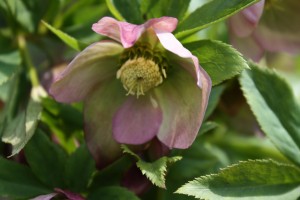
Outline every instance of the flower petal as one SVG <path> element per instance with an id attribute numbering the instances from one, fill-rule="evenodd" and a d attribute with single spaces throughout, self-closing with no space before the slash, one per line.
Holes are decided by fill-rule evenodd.
<path id="1" fill-rule="evenodd" d="M 134 44 L 140 37 L 148 28 L 152 28 L 156 30 L 156 31 L 165 32 L 172 32 L 176 27 L 178 22 L 176 18 L 168 17 L 154 18 L 141 25 L 136 25 L 125 22 L 121 22 L 114 19 L 115 18 L 108 17 L 104 17 L 97 22 L 98 23 L 93 24 L 92 28 L 96 33 L 107 36 L 117 41 L 121 42 L 124 48 L 128 48 L 134 45 Z"/>
<path id="2" fill-rule="evenodd" d="M 155 89 L 155 93 L 158 99 L 158 103 L 163 111 L 163 121 L 158 134 L 158 139 L 171 148 L 188 148 L 194 140 L 198 132 L 202 122 L 207 105 L 210 91 L 211 89 L 211 83 L 210 79 L 204 70 L 200 67 L 200 71 L 202 79 L 202 88 L 200 88 L 195 84 L 194 80 L 188 72 L 181 67 L 174 65 L 174 70 L 160 87 Z M 193 63 L 189 64 L 193 66 Z"/>
<path id="3" fill-rule="evenodd" d="M 201 74 L 199 66 L 198 58 L 196 57 L 178 41 L 172 33 L 162 32 L 157 32 L 156 34 L 164 48 L 182 58 L 187 58 L 191 60 L 194 64 L 193 66 L 188 65 L 182 65 L 197 81 L 198 86 L 201 87 L 202 87 L 202 78 L 200 74 Z"/>
<path id="4" fill-rule="evenodd" d="M 41 195 L 31 199 L 29 200 L 50 200 L 58 194 L 56 193 L 50 193 L 52 194 Z"/>
<path id="5" fill-rule="evenodd" d="M 77 194 L 74 193 L 67 190 L 63 190 L 58 188 L 54 188 L 56 189 L 54 190 L 60 194 L 64 195 L 68 200 L 85 200 L 81 195 Z"/>
<path id="6" fill-rule="evenodd" d="M 129 144 L 135 144 L 133 145 L 143 144 L 149 141 L 156 136 L 162 121 L 162 114 L 161 110 L 158 106 L 156 101 L 152 96 L 146 95 L 148 96 L 140 96 L 138 99 L 134 96 L 130 96 L 122 106 L 118 110 L 115 114 L 113 121 L 113 135 L 116 140 L 120 143 Z"/>
<path id="7" fill-rule="evenodd" d="M 118 57 L 123 50 L 122 46 L 114 42 L 105 41 L 92 44 L 75 57 L 65 70 L 57 77 L 55 81 L 52 85 L 50 89 L 50 93 L 57 101 L 62 102 L 68 103 L 82 100 L 89 92 L 95 85 L 107 79 L 116 75 L 116 72 L 119 66 L 118 61 Z"/>
<path id="8" fill-rule="evenodd" d="M 229 22 L 229 27 L 232 32 L 239 37 L 244 37 L 249 36 L 256 27 L 258 23 L 263 12 L 265 0 L 261 0 L 261 1 L 243 10 L 230 18 L 228 24 Z"/>
<path id="9" fill-rule="evenodd" d="M 233 46 L 246 57 L 251 59 L 256 62 L 258 62 L 263 56 L 265 52 L 264 48 L 260 46 L 259 42 L 254 39 L 253 35 L 247 37 L 241 38 L 237 36 L 233 35 L 230 35 L 230 41 Z"/>
<path id="10" fill-rule="evenodd" d="M 85 137 L 87 145 L 90 151 L 96 162 L 98 168 L 102 168 L 111 163 L 118 158 L 121 154 L 121 150 L 120 146 L 114 139 L 112 133 L 112 125 L 113 117 L 117 109 L 125 100 L 126 96 L 125 91 L 122 87 L 121 83 L 117 80 L 113 79 L 112 81 L 108 81 L 100 87 L 95 89 L 90 95 L 88 95 L 84 102 L 84 125 Z"/>

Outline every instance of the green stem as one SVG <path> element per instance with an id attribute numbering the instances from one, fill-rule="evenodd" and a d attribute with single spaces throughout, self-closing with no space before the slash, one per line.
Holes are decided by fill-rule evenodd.
<path id="1" fill-rule="evenodd" d="M 17 38 L 18 40 L 18 45 L 21 56 L 25 66 L 27 68 L 29 75 L 30 80 L 33 86 L 36 86 L 40 85 L 36 69 L 35 68 L 30 57 L 29 51 L 28 50 L 26 46 L 26 40 L 23 35 L 19 34 Z"/>

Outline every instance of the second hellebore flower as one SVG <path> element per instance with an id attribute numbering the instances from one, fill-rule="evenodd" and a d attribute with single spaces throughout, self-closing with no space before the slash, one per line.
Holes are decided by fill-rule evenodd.
<path id="1" fill-rule="evenodd" d="M 121 154 L 119 143 L 137 145 L 147 143 L 155 137 L 170 148 L 188 148 L 194 140 L 201 125 L 206 108 L 211 87 L 211 80 L 204 70 L 199 66 L 198 59 L 177 40 L 171 32 L 177 27 L 177 18 L 165 17 L 152 19 L 141 25 L 136 25 L 125 22 L 121 22 L 109 17 L 104 17 L 93 25 L 92 29 L 99 34 L 110 37 L 115 41 L 105 40 L 92 44 L 75 57 L 65 70 L 58 76 L 50 89 L 50 93 L 57 101 L 68 103 L 80 101 L 84 101 L 84 128 L 86 141 L 90 150 L 100 167 L 112 161 Z"/>
<path id="2" fill-rule="evenodd" d="M 262 0 L 257 3 L 247 8 L 230 18 L 229 22 L 230 38 L 233 45 L 246 56 L 253 59 L 255 61 L 259 61 L 266 51 L 273 52 L 278 52 L 282 51 L 294 54 L 300 52 L 300 25 L 299 21 L 300 13 L 299 11 L 300 7 L 300 1 L 290 0 Z"/>

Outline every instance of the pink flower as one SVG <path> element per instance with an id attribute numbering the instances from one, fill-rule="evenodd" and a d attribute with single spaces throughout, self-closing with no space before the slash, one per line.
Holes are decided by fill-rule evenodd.
<path id="1" fill-rule="evenodd" d="M 81 52 L 56 79 L 50 89 L 50 93 L 57 101 L 68 103 L 80 101 L 84 101 L 85 140 L 99 167 L 104 166 L 121 155 L 119 143 L 137 145 L 144 144 L 156 137 L 169 148 L 188 148 L 194 140 L 201 125 L 208 101 L 211 85 L 211 80 L 204 70 L 199 66 L 198 59 L 177 40 L 171 32 L 176 28 L 177 19 L 170 17 L 165 17 L 152 19 L 141 25 L 136 25 L 125 22 L 121 22 L 109 17 L 104 17 L 91 27 L 96 33 L 107 36 L 113 39 L 98 42 L 91 45 Z"/>
<path id="2" fill-rule="evenodd" d="M 300 2 L 293 0 L 277 1 L 279 0 L 269 1 L 261 0 L 261 1 L 249 7 L 230 18 L 229 25 L 231 43 L 246 56 L 256 61 L 260 60 L 266 51 L 273 52 L 285 51 L 291 53 L 297 53 L 300 49 L 300 27 L 299 22 L 300 14 L 299 10 L 300 8 Z"/>

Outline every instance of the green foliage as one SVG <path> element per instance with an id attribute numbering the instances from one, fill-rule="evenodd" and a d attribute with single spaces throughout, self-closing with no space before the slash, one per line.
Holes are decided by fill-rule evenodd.
<path id="1" fill-rule="evenodd" d="M 140 199 L 131 192 L 124 188 L 116 186 L 112 186 L 110 187 L 104 187 L 94 191 L 88 196 L 87 200 L 96 200 L 103 199 L 114 200 L 112 199 L 121 200 L 138 200 Z"/>
<path id="2" fill-rule="evenodd" d="M 279 163 L 271 160 L 252 160 L 248 161 L 244 161 L 221 170 L 219 173 L 200 177 L 186 184 L 175 192 L 193 196 L 199 199 L 237 199 L 241 198 L 246 199 L 295 199 L 299 197 L 300 181 L 300 169 L 292 165 Z"/>
<path id="3" fill-rule="evenodd" d="M 123 17 L 124 19 L 130 23 L 139 24 L 143 23 L 144 20 L 143 20 L 141 12 L 139 8 L 140 8 L 139 1 L 137 0 L 113 0 L 113 4 L 114 4 L 116 8 L 120 13 Z"/>
<path id="4" fill-rule="evenodd" d="M 137 166 L 141 171 L 153 184 L 159 186 L 157 187 L 165 188 L 165 177 L 167 170 L 167 164 L 171 164 L 181 160 L 181 156 L 171 157 L 162 157 L 159 159 L 153 162 L 152 163 L 143 161 L 139 156 L 130 150 L 127 146 L 123 145 L 121 146 L 122 148 L 124 153 L 127 153 L 133 156 L 137 159 L 137 163 L 136 164 Z"/>
<path id="5" fill-rule="evenodd" d="M 198 57 L 200 65 L 202 66 L 212 79 L 212 84 L 217 85 L 223 81 L 231 78 L 238 74 L 243 70 L 249 68 L 248 65 L 239 52 L 237 51 L 229 45 L 223 43 L 219 41 L 211 40 L 199 40 L 201 41 L 192 42 L 184 45 L 189 49 L 194 55 Z"/>
<path id="6" fill-rule="evenodd" d="M 12 145 L 12 156 L 20 152 L 24 147 L 33 135 L 34 134 L 39 120 L 41 116 L 42 108 L 39 102 L 37 102 L 32 99 L 30 99 L 27 106 L 26 110 L 25 110 L 21 112 L 9 123 L 5 129 L 3 134 L 2 139 L 3 142 L 8 143 Z"/>
<path id="7" fill-rule="evenodd" d="M 36 178 L 29 167 L 10 161 L 0 157 L 0 197 L 19 198 L 25 198 L 27 199 L 39 195 L 49 193 L 51 192 L 50 188 L 43 186 L 40 181 L 36 179 Z"/>
<path id="8" fill-rule="evenodd" d="M 238 0 L 212 0 L 206 4 L 196 10 L 192 13 L 180 23 L 177 30 L 175 31 L 177 32 L 176 36 L 179 37 L 192 34 L 213 24 L 221 21 L 224 20 L 229 17 L 241 10 L 249 6 L 254 3 L 258 2 L 260 0 L 242 0 L 244 1 Z"/>
<path id="9" fill-rule="evenodd" d="M 95 162 L 89 152 L 86 146 L 87 145 L 81 145 L 74 153 L 70 155 L 66 162 L 65 173 L 65 179 L 69 188 L 73 191 L 79 192 L 83 192 L 87 187 L 92 175 L 95 171 Z"/>
<path id="10" fill-rule="evenodd" d="M 65 187 L 64 178 L 64 174 L 65 164 L 67 157 L 66 153 L 56 144 L 50 141 L 44 133 L 38 129 L 37 133 L 36 133 L 28 143 L 25 148 L 25 155 L 28 162 L 33 172 L 38 178 L 41 181 L 46 185 L 53 187 L 58 187 L 63 188 Z"/>
<path id="11" fill-rule="evenodd" d="M 161 1 L 153 0 L 149 0 L 147 1 L 141 1 L 141 8 L 143 16 L 147 18 L 147 19 L 164 16 L 168 16 L 175 17 L 180 20 L 183 18 L 188 8 L 190 1 L 191 0 L 159 0 Z"/>
<path id="12" fill-rule="evenodd" d="M 295 99 L 289 86 L 284 79 L 281 78 L 278 74 L 271 70 L 265 69 L 261 69 L 251 63 L 251 70 L 245 71 L 240 78 L 240 82 L 245 96 L 254 114 L 263 130 L 279 150 L 292 161 L 299 165 L 300 165 L 300 117 L 300 109 L 299 105 Z"/>
<path id="13" fill-rule="evenodd" d="M 20 66 L 21 61 L 20 57 L 19 52 L 15 51 L 13 52 L 4 54 L 0 54 L 0 87 L 14 76 L 20 69 L 19 64 Z"/>
<path id="14" fill-rule="evenodd" d="M 81 42 L 72 37 L 65 33 L 60 30 L 57 29 L 52 26 L 46 22 L 44 21 L 41 22 L 53 33 L 58 37 L 67 45 L 75 50 L 80 51 L 84 49 L 84 48 L 88 46 L 88 45 Z"/>

